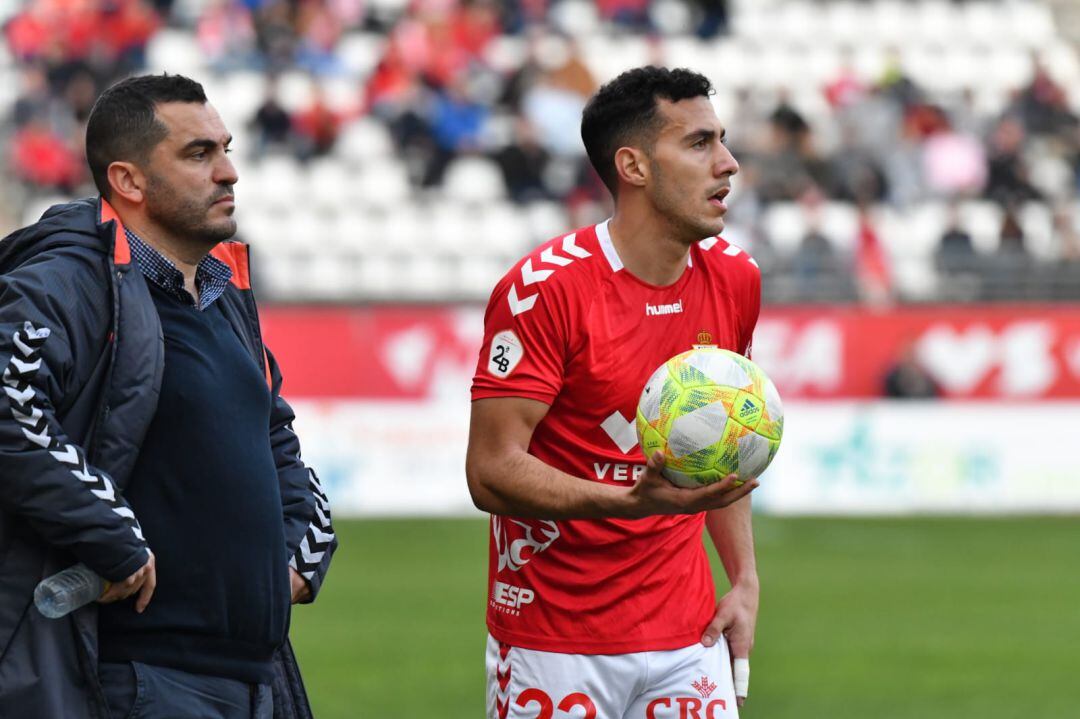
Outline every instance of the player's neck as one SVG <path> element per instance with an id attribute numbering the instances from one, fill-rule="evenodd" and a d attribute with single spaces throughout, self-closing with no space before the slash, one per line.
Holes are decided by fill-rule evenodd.
<path id="1" fill-rule="evenodd" d="M 664 286 L 677 282 L 687 267 L 691 245 L 677 239 L 665 223 L 657 222 L 656 217 L 627 211 L 618 208 L 608 226 L 613 245 L 626 271 L 643 281 L 653 285 Z"/>

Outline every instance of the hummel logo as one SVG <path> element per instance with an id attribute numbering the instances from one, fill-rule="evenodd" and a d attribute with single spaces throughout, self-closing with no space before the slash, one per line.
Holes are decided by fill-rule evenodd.
<path id="1" fill-rule="evenodd" d="M 740 416 L 744 417 L 748 414 L 752 413 L 756 410 L 756 406 L 748 397 L 744 402 L 740 409 Z"/>
<path id="2" fill-rule="evenodd" d="M 683 305 L 681 300 L 670 304 L 665 304 L 653 305 L 646 303 L 646 316 L 655 316 L 677 314 L 683 312 Z"/>
<path id="3" fill-rule="evenodd" d="M 697 690 L 703 699 L 709 698 L 715 689 L 717 685 L 709 680 L 707 676 L 702 676 L 699 680 L 692 682 L 692 687 Z"/>

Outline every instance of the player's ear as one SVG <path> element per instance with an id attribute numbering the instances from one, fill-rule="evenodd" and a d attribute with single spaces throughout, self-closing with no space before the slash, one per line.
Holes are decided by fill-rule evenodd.
<path id="1" fill-rule="evenodd" d="M 138 204 L 142 202 L 145 196 L 146 177 L 139 167 L 134 163 L 123 161 L 116 161 L 111 163 L 107 169 L 107 177 L 113 196 L 120 196 L 134 204 Z"/>
<path id="2" fill-rule="evenodd" d="M 625 146 L 616 151 L 614 160 L 617 172 L 622 182 L 635 187 L 643 187 L 647 182 L 650 170 L 647 158 L 644 152 L 636 148 Z"/>

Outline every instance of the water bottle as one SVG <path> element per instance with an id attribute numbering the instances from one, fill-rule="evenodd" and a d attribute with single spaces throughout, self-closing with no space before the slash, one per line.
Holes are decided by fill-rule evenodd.
<path id="1" fill-rule="evenodd" d="M 99 576 L 85 565 L 80 563 L 42 580 L 34 590 L 34 603 L 42 615 L 52 619 L 59 618 L 99 598 L 107 588 L 108 582 Z"/>

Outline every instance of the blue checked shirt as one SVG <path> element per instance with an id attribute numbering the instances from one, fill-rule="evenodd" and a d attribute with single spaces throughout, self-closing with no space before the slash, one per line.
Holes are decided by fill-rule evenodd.
<path id="1" fill-rule="evenodd" d="M 196 306 L 195 300 L 185 288 L 183 275 L 174 264 L 128 229 L 124 228 L 132 254 L 145 278 L 176 299 L 191 306 Z M 200 311 L 204 310 L 223 294 L 232 277 L 232 270 L 223 262 L 208 254 L 197 265 L 195 282 L 200 295 L 197 307 Z"/>

